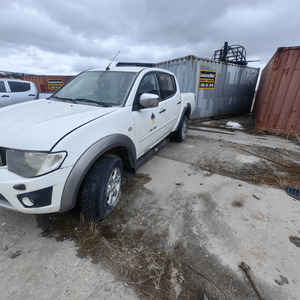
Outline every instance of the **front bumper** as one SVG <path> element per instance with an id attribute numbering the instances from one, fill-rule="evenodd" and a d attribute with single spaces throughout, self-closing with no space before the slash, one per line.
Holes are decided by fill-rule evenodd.
<path id="1" fill-rule="evenodd" d="M 25 178 L 8 171 L 6 167 L 0 167 L 0 207 L 11 210 L 18 211 L 25 213 L 35 214 L 39 214 L 56 212 L 60 211 L 62 194 L 65 183 L 71 170 L 71 167 L 61 168 L 55 171 L 45 175 L 33 178 Z"/>

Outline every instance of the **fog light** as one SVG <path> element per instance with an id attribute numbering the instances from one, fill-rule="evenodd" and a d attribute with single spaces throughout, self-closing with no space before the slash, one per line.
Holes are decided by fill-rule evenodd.
<path id="1" fill-rule="evenodd" d="M 24 196 L 26 197 L 23 197 L 21 201 L 22 201 L 24 205 L 29 206 L 29 207 L 34 205 L 34 201 L 28 197 Z"/>

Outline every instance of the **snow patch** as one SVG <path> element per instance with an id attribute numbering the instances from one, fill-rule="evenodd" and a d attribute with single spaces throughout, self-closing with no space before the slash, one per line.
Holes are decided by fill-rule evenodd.
<path id="1" fill-rule="evenodd" d="M 235 122 L 232 122 L 230 121 L 226 123 L 226 127 L 229 127 L 235 129 L 242 129 L 242 127 L 239 123 Z"/>

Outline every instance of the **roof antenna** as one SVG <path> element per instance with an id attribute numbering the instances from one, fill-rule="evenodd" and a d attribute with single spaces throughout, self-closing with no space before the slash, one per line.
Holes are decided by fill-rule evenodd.
<path id="1" fill-rule="evenodd" d="M 107 67 L 106 66 L 106 71 L 110 70 L 110 68 L 109 68 L 111 64 L 115 59 L 120 52 L 120 49 L 115 56 L 111 61 Z"/>

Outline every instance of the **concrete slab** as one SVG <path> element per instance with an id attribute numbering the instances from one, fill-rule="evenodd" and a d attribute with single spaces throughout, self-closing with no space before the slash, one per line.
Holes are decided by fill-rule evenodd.
<path id="1" fill-rule="evenodd" d="M 151 181 L 144 186 L 152 192 L 152 203 L 155 203 L 154 211 L 159 211 L 161 216 L 156 224 L 156 229 L 167 228 L 167 236 L 165 240 L 165 251 L 173 251 L 179 244 L 186 250 L 186 255 L 195 266 L 212 278 L 216 278 L 224 284 L 227 272 L 237 274 L 240 280 L 245 280 L 245 275 L 238 266 L 243 260 L 250 266 L 266 299 L 298 299 L 300 295 L 300 264 L 298 258 L 300 249 L 290 242 L 290 236 L 299 236 L 299 225 L 300 201 L 296 201 L 289 197 L 284 190 L 263 185 L 255 185 L 217 175 L 209 175 L 205 172 L 194 171 L 186 164 L 159 157 L 154 157 L 141 168 L 140 172 L 149 174 Z M 246 299 L 237 292 L 234 299 Z M 213 260 L 214 262 L 213 273 L 209 270 Z M 148 211 L 151 218 L 155 216 L 155 212 Z M 225 278 L 214 275 L 218 272 L 223 274 Z M 238 283 L 233 282 L 233 286 Z"/>

